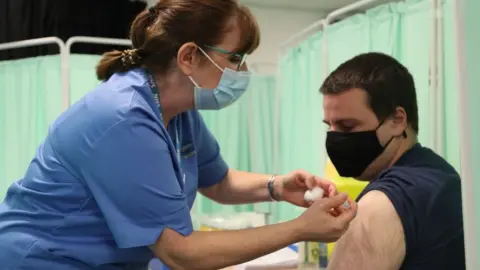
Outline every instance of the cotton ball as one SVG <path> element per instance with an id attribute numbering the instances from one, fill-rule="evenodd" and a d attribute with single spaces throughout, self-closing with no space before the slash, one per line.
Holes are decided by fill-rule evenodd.
<path id="1" fill-rule="evenodd" d="M 304 195 L 304 197 L 305 201 L 312 202 L 322 198 L 324 194 L 324 190 L 323 189 L 319 187 L 316 187 L 311 190 L 306 191 Z"/>

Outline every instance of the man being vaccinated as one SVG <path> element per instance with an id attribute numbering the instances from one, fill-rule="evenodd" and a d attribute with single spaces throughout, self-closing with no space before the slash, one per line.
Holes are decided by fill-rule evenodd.
<path id="1" fill-rule="evenodd" d="M 320 90 L 323 95 L 324 122 L 329 126 L 326 142 L 326 147 L 329 157 L 340 175 L 370 182 L 357 199 L 358 203 L 358 213 L 346 233 L 336 244 L 328 269 L 343 270 L 391 270 L 395 269 L 414 270 L 438 270 L 465 269 L 460 177 L 453 167 L 441 157 L 417 141 L 419 130 L 418 108 L 414 80 L 406 67 L 390 56 L 378 53 L 367 53 L 355 57 L 342 64 L 327 77 Z"/>

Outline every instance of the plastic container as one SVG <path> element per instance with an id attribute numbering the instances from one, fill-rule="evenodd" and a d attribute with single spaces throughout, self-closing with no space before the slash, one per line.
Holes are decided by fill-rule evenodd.
<path id="1" fill-rule="evenodd" d="M 327 267 L 328 263 L 328 248 L 326 243 L 316 242 L 303 242 L 299 244 L 299 264 L 298 269 L 322 269 Z"/>

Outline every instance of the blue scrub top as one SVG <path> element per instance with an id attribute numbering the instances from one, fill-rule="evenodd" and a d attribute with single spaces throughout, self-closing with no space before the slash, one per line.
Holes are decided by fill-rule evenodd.
<path id="1" fill-rule="evenodd" d="M 198 111 L 194 110 L 179 115 L 181 122 L 173 119 L 166 130 L 160 119 L 160 111 L 156 105 L 144 69 L 136 69 L 126 73 L 116 74 L 89 93 L 60 116 L 53 124 L 22 179 L 11 185 L 4 201 L 0 206 L 0 263 L 2 269 L 38 269 L 61 270 L 99 269 L 106 270 L 131 269 L 146 269 L 154 254 L 147 247 L 155 243 L 165 226 L 185 235 L 192 233 L 190 211 L 196 196 L 197 189 L 211 186 L 221 181 L 227 173 L 228 167 L 220 155 L 218 143 L 206 127 Z M 181 163 L 178 159 L 173 140 L 177 131 L 181 134 Z M 186 176 L 184 184 L 183 172 Z"/>

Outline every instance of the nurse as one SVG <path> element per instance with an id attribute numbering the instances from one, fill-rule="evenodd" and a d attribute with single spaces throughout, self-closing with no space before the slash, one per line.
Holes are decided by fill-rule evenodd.
<path id="1" fill-rule="evenodd" d="M 198 110 L 218 110 L 235 102 L 246 90 L 250 75 L 245 65 L 245 56 L 253 52 L 259 44 L 258 26 L 249 11 L 234 0 L 172 0 L 158 2 L 154 7 L 139 14 L 131 28 L 132 50 L 108 52 L 104 55 L 97 68 L 98 78 L 105 81 L 65 112 L 55 121 L 23 177 L 9 188 L 5 201 L 0 206 L 0 269 L 38 269 L 61 270 L 101 269 L 105 270 L 146 269 L 151 258 L 158 258 L 171 269 L 217 269 L 247 261 L 303 240 L 334 241 L 341 236 L 354 216 L 356 209 L 354 201 L 348 209 L 342 207 L 348 196 L 336 192 L 334 185 L 302 171 L 276 176 L 242 172 L 229 168 L 221 157 L 218 144 L 203 122 Z M 245 230 L 214 232 L 193 232 L 190 213 L 197 191 L 220 203 L 237 204 L 281 200 L 309 208 L 297 219 L 283 223 Z M 303 201 L 304 191 L 320 185 L 328 196 L 310 205 Z"/>

